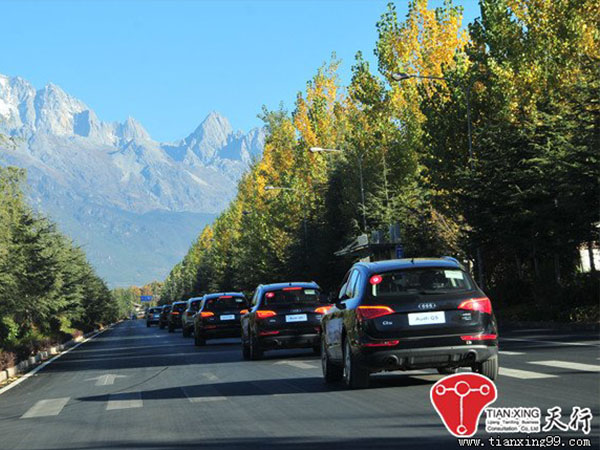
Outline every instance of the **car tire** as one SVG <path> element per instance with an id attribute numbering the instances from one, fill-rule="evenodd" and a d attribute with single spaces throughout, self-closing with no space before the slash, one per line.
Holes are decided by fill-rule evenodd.
<path id="1" fill-rule="evenodd" d="M 170 325 L 169 324 L 168 331 L 169 333 L 173 333 L 174 331 L 174 327 Z"/>
<path id="2" fill-rule="evenodd" d="M 190 337 L 190 332 L 188 328 L 184 326 L 182 328 L 182 334 L 184 338 L 186 338 Z"/>
<path id="3" fill-rule="evenodd" d="M 353 389 L 361 389 L 369 387 L 369 378 L 370 374 L 368 369 L 359 362 L 351 350 L 351 346 L 348 338 L 344 338 L 344 350 L 343 354 L 344 358 L 343 375 L 344 382 L 347 387 Z"/>
<path id="4" fill-rule="evenodd" d="M 164 329 L 165 327 L 166 326 L 162 323 L 159 324 L 159 329 Z"/>
<path id="5" fill-rule="evenodd" d="M 321 355 L 321 345 L 316 345 L 312 347 L 313 354 L 319 356 L 317 355 Z"/>
<path id="6" fill-rule="evenodd" d="M 442 375 L 449 375 L 454 374 L 458 372 L 458 368 L 445 367 L 443 368 L 437 368 L 438 373 Z"/>
<path id="7" fill-rule="evenodd" d="M 326 351 L 324 339 L 322 339 L 321 344 L 321 359 L 323 376 L 326 383 L 331 383 L 338 382 L 343 379 L 344 370 L 343 366 L 333 364 L 329 358 L 328 352 Z"/>
<path id="8" fill-rule="evenodd" d="M 483 375 L 491 380 L 495 380 L 498 376 L 499 368 L 498 357 L 494 356 L 485 361 L 480 363 L 476 363 L 472 368 L 474 372 L 479 373 Z"/>
<path id="9" fill-rule="evenodd" d="M 264 354 L 262 349 L 261 348 L 257 338 L 255 337 L 251 337 L 250 344 L 250 356 L 251 360 L 259 360 L 263 358 Z"/>
<path id="10" fill-rule="evenodd" d="M 151 326 L 149 322 L 147 322 L 146 325 L 148 327 L 150 327 Z"/>

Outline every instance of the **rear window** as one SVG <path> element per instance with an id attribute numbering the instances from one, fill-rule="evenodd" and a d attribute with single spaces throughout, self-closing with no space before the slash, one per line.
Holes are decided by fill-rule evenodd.
<path id="1" fill-rule="evenodd" d="M 319 290 L 314 288 L 292 287 L 287 287 L 280 290 L 277 290 L 266 292 L 263 297 L 263 305 L 269 305 L 288 304 L 319 303 Z"/>
<path id="2" fill-rule="evenodd" d="M 182 303 L 180 304 L 174 304 L 172 309 L 180 312 L 186 309 L 187 305 L 186 303 Z"/>
<path id="3" fill-rule="evenodd" d="M 246 309 L 248 306 L 247 300 L 243 297 L 227 296 L 222 296 L 220 297 L 207 299 L 204 309 L 212 311 L 225 310 L 239 310 Z"/>
<path id="4" fill-rule="evenodd" d="M 171 306 L 169 304 L 167 307 L 166 305 L 163 309 L 164 312 L 169 312 L 171 310 Z"/>
<path id="5" fill-rule="evenodd" d="M 425 294 L 441 294 L 472 290 L 473 286 L 467 274 L 463 271 L 459 269 L 439 268 L 421 268 L 415 269 L 392 271 L 370 276 L 367 289 L 370 293 L 372 297 L 392 297 L 406 295 Z"/>
<path id="6" fill-rule="evenodd" d="M 200 299 L 196 300 L 195 300 L 190 303 L 190 308 L 197 311 L 202 300 Z"/>
<path id="7" fill-rule="evenodd" d="M 148 313 L 156 313 L 160 312 L 160 308 L 152 308 L 148 310 Z"/>

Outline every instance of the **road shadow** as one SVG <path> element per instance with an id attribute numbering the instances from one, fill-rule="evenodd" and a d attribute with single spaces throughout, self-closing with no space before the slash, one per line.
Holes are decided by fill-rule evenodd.
<path id="1" fill-rule="evenodd" d="M 159 400 L 189 398 L 235 397 L 266 396 L 289 394 L 309 394 L 339 392 L 350 392 L 340 383 L 326 385 L 321 377 L 304 377 L 300 378 L 287 378 L 256 380 L 250 381 L 216 382 L 139 391 L 143 400 Z M 418 386 L 432 384 L 432 382 L 405 376 L 384 377 L 373 377 L 369 390 L 399 387 Z M 77 400 L 85 402 L 103 402 L 108 400 L 110 394 L 79 397 Z M 130 386 L 122 390 L 131 390 Z"/>

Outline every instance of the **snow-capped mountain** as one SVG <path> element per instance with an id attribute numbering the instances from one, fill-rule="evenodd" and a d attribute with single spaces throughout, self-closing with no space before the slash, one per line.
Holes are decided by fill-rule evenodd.
<path id="1" fill-rule="evenodd" d="M 141 124 L 131 117 L 121 123 L 103 121 L 83 102 L 69 95 L 58 86 L 50 84 L 39 90 L 21 78 L 0 75 L 0 134 L 11 137 L 10 141 L 0 140 L 0 164 L 27 168 L 31 200 L 42 211 L 52 216 L 79 243 L 85 246 L 92 261 L 111 284 L 141 283 L 166 275 L 163 270 L 168 270 L 183 254 L 203 224 L 224 208 L 235 193 L 237 181 L 253 159 L 261 154 L 265 138 L 265 129 L 254 129 L 246 134 L 234 130 L 226 118 L 215 112 L 210 113 L 190 135 L 176 142 L 164 143 L 154 141 Z M 138 242 L 145 232 L 155 238 L 146 242 L 148 246 L 156 245 L 152 263 L 157 269 L 142 270 L 132 279 L 117 279 L 112 275 L 130 272 L 125 268 L 120 270 L 119 255 L 107 254 L 106 240 L 118 241 L 123 254 L 137 250 L 128 246 L 128 242 Z M 151 214 L 153 218 L 186 213 L 186 231 L 170 233 L 172 237 L 161 244 L 157 234 L 158 224 L 146 221 L 143 228 L 125 226 Z M 136 229 L 136 239 L 127 239 L 124 229 Z M 197 226 L 189 226 L 194 215 L 198 215 Z M 103 233 L 89 232 L 102 227 Z M 167 221 L 177 228 L 177 220 Z"/>

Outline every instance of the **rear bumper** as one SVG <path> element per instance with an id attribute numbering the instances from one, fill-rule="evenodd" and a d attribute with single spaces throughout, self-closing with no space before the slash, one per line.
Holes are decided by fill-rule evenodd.
<path id="1" fill-rule="evenodd" d="M 464 346 L 450 346 L 414 349 L 381 349 L 369 354 L 364 354 L 361 359 L 372 371 L 393 370 L 408 370 L 430 368 L 455 367 L 468 367 L 478 362 L 482 362 L 498 355 L 498 347 L 485 345 L 472 345 Z"/>
<path id="2" fill-rule="evenodd" d="M 320 344 L 320 335 L 317 333 L 311 333 L 309 334 L 281 335 L 265 336 L 259 337 L 259 343 L 261 347 L 266 350 L 270 349 L 287 348 L 310 348 Z"/>
<path id="3" fill-rule="evenodd" d="M 241 336 L 241 326 L 237 325 L 238 326 L 217 326 L 217 328 L 204 328 L 200 329 L 200 333 L 207 339 L 228 338 L 233 338 Z"/>
<path id="4" fill-rule="evenodd" d="M 159 323 L 159 319 L 146 319 L 146 322 L 150 324 L 157 324 Z"/>

